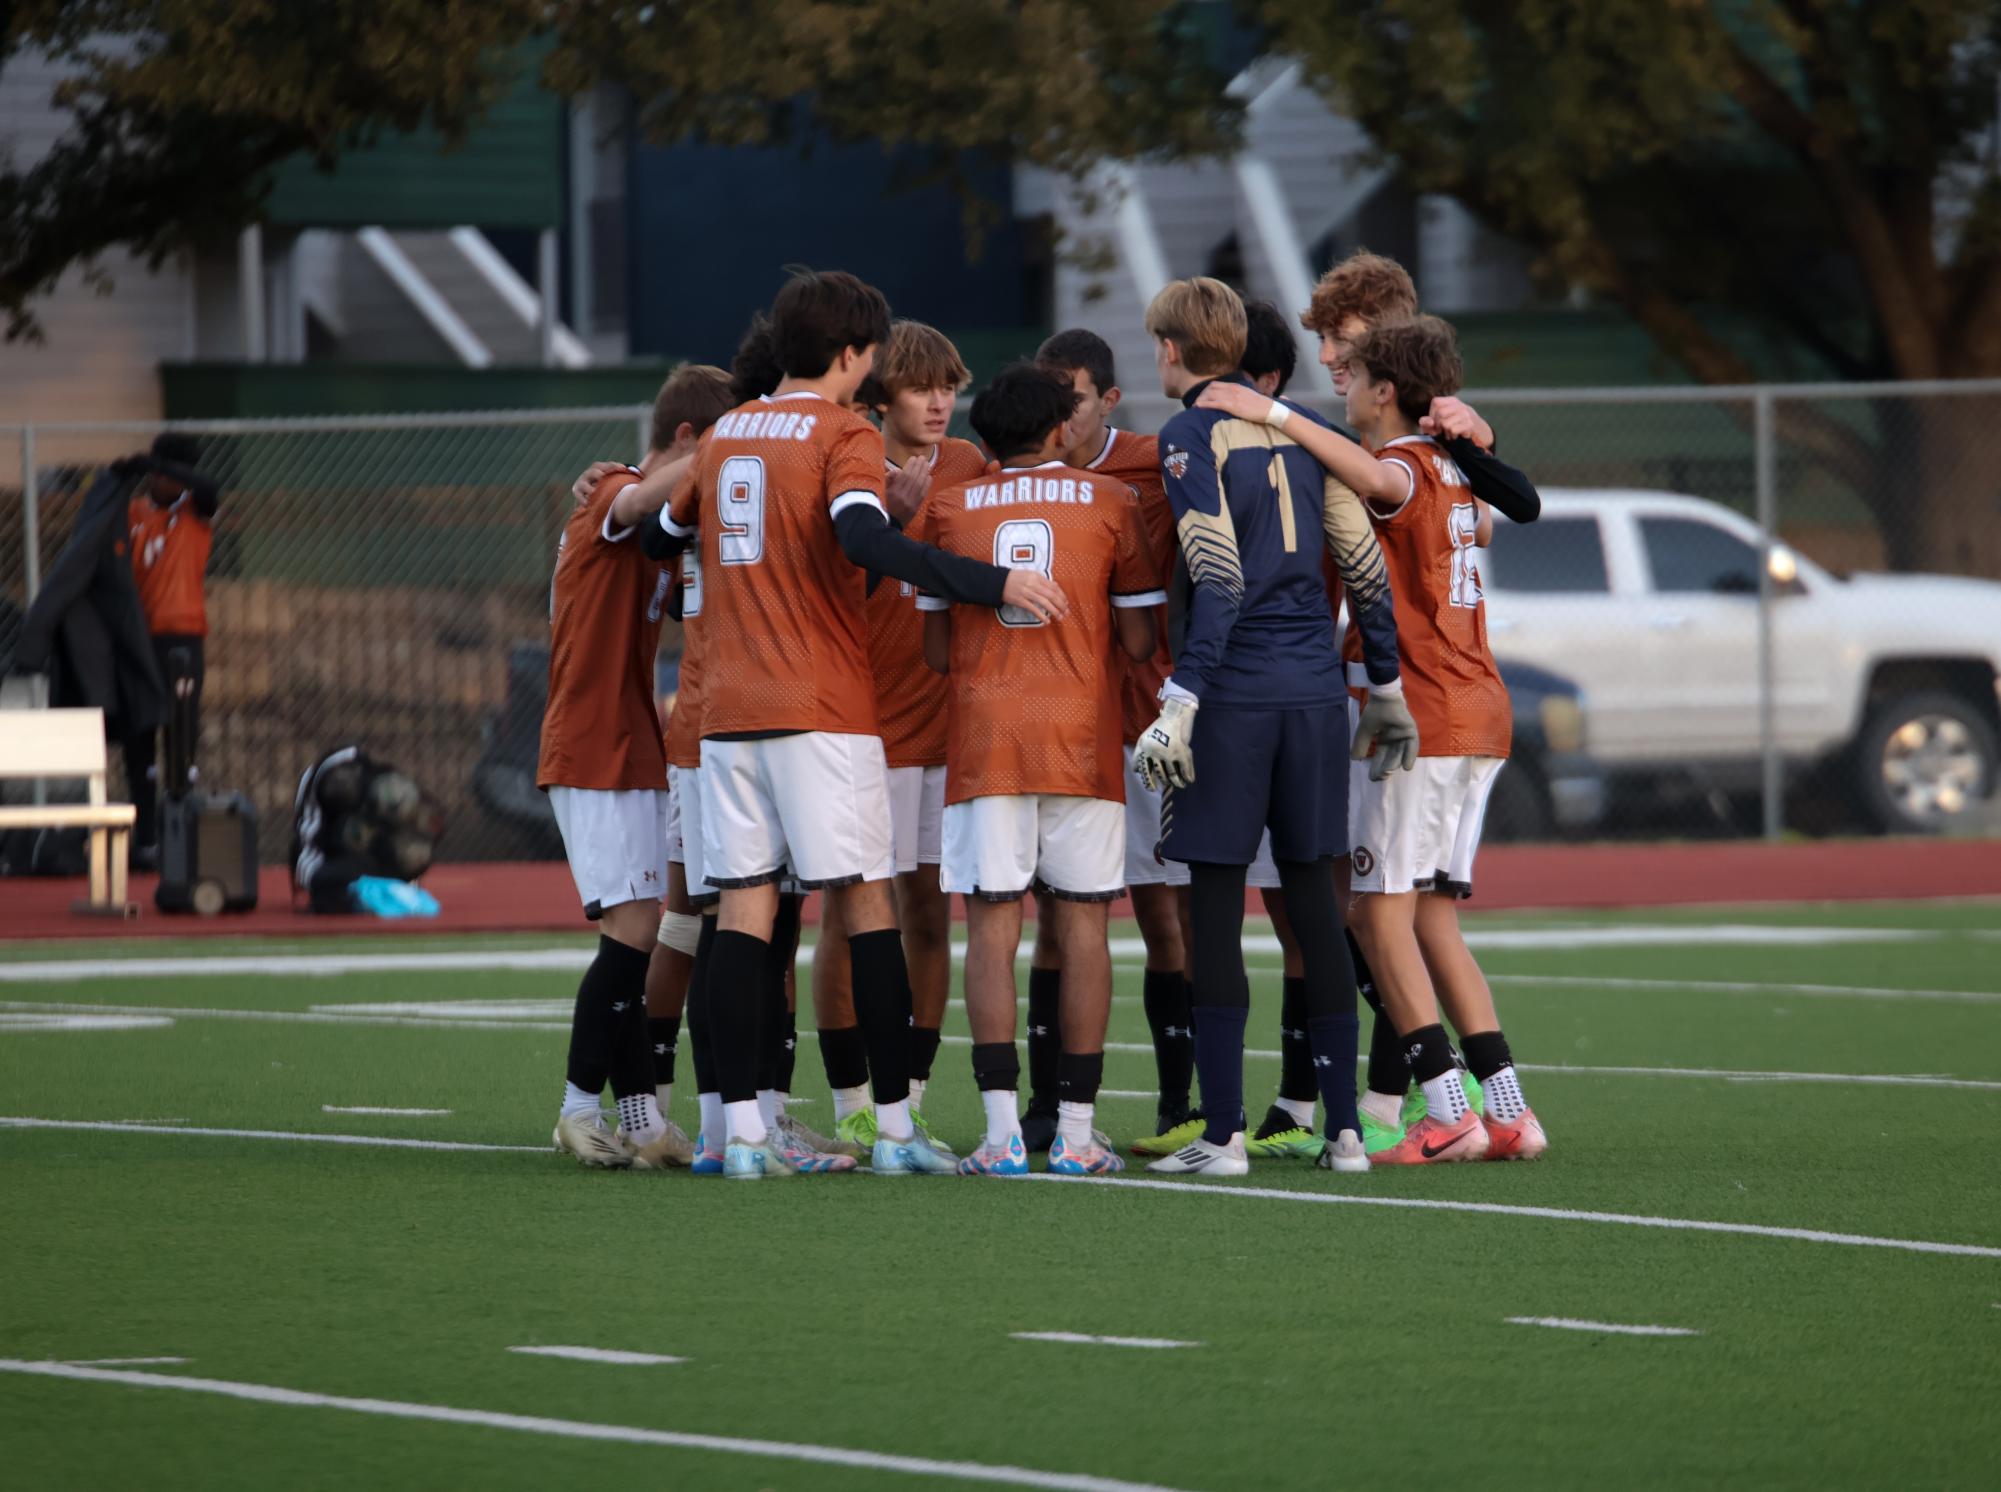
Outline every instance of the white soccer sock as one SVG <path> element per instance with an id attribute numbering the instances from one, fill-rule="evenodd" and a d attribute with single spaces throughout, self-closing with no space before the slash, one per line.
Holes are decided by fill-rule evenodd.
<path id="1" fill-rule="evenodd" d="M 1381 1094 L 1367 1089 L 1357 1104 L 1361 1112 L 1371 1117 L 1387 1128 L 1396 1129 L 1401 1125 L 1402 1095 Z"/>
<path id="2" fill-rule="evenodd" d="M 776 1090 L 757 1090 L 756 1100 L 762 1120 L 767 1128 L 775 1126 L 782 1110 Z"/>
<path id="3" fill-rule="evenodd" d="M 1094 1104 L 1063 1100 L 1058 1103 L 1059 1132 L 1066 1149 L 1087 1151 L 1093 1143 L 1092 1132 Z"/>
<path id="4" fill-rule="evenodd" d="M 1005 1147 L 1011 1137 L 1020 1135 L 1018 1093 L 1013 1090 L 982 1090 L 981 1094 L 986 1117 L 985 1143 L 990 1146 Z"/>
<path id="5" fill-rule="evenodd" d="M 1488 1113 L 1498 1122 L 1507 1123 L 1519 1117 L 1528 1108 L 1514 1068 L 1511 1064 L 1501 1068 L 1481 1084 Z"/>
<path id="6" fill-rule="evenodd" d="M 720 1154 L 728 1138 L 725 1126 L 725 1110 L 719 1092 L 700 1092 L 698 1096 L 700 1116 L 700 1133 L 706 1148 Z"/>
<path id="7" fill-rule="evenodd" d="M 868 1086 L 864 1084 L 852 1087 L 832 1089 L 832 1095 L 836 1125 L 850 1115 L 868 1109 L 871 1103 Z"/>
<path id="8" fill-rule="evenodd" d="M 791 1096 L 788 1090 L 773 1090 L 774 1101 L 777 1115 L 782 1119 L 787 1112 Z"/>
<path id="9" fill-rule="evenodd" d="M 878 1103 L 875 1109 L 879 1134 L 885 1138 L 901 1141 L 910 1139 L 914 1132 L 908 1100 L 886 1104 Z"/>
<path id="10" fill-rule="evenodd" d="M 763 1142 L 767 1137 L 767 1128 L 757 1100 L 731 1101 L 724 1105 L 727 1136 L 730 1141 L 743 1141 L 754 1144 Z"/>
<path id="11" fill-rule="evenodd" d="M 1441 1075 L 1422 1083 L 1421 1087 L 1426 1099 L 1429 1115 L 1440 1122 L 1448 1125 L 1457 1124 L 1469 1111 L 1468 1101 L 1458 1068 L 1450 1067 Z"/>
<path id="12" fill-rule="evenodd" d="M 641 1144 L 649 1143 L 660 1135 L 664 1127 L 655 1096 L 651 1093 L 622 1097 L 617 1100 L 620 1126 L 628 1137 Z"/>
<path id="13" fill-rule="evenodd" d="M 656 1084 L 655 1091 L 656 1103 L 663 1117 L 667 1114 L 671 1107 L 674 1084 L 670 1083 Z"/>
<path id="14" fill-rule="evenodd" d="M 909 1104 L 914 1109 L 921 1109 L 928 1080 L 911 1079 L 909 1089 Z"/>
<path id="15" fill-rule="evenodd" d="M 601 1102 L 598 1094 L 589 1093 L 566 1080 L 564 1096 L 560 1111 L 560 1118 L 588 1118 L 595 1115 L 601 1117 Z"/>
<path id="16" fill-rule="evenodd" d="M 1311 1100 L 1293 1100 L 1282 1097 L 1275 1099 L 1275 1106 L 1293 1118 L 1299 1126 L 1310 1131 L 1314 1128 L 1315 1116 L 1315 1102 Z"/>

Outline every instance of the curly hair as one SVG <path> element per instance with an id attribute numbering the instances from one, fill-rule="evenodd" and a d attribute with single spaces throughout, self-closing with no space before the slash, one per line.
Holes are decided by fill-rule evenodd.
<path id="1" fill-rule="evenodd" d="M 1463 367 L 1452 326 L 1439 318 L 1426 315 L 1377 325 L 1362 338 L 1353 351 L 1353 365 L 1364 370 L 1372 382 L 1387 382 L 1395 388 L 1398 409 L 1413 425 L 1428 412 L 1434 398 L 1456 393 L 1462 385 Z"/>
<path id="2" fill-rule="evenodd" d="M 1392 258 L 1358 250 L 1323 274 L 1315 286 L 1308 308 L 1300 314 L 1303 327 L 1320 334 L 1334 334 L 1348 316 L 1357 316 L 1370 327 L 1389 320 L 1413 318 L 1418 312 L 1418 297 L 1408 272 Z"/>

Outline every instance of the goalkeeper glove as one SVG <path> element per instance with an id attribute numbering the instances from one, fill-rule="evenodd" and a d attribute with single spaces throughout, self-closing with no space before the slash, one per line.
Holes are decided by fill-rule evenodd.
<path id="1" fill-rule="evenodd" d="M 1191 695 L 1177 694 L 1163 697 L 1161 713 L 1141 734 L 1134 750 L 1133 768 L 1145 789 L 1158 792 L 1167 786 L 1183 788 L 1191 785 L 1195 779 L 1191 740 L 1198 701 Z"/>
<path id="2" fill-rule="evenodd" d="M 1419 743 L 1417 728 L 1400 690 L 1386 694 L 1379 688 L 1371 688 L 1356 729 L 1351 754 L 1355 760 L 1370 758 L 1370 780 L 1381 781 L 1391 772 L 1413 768 L 1418 755 Z"/>

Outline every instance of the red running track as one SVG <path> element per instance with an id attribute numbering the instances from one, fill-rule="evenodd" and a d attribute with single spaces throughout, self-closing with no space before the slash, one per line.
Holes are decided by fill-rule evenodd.
<path id="1" fill-rule="evenodd" d="M 1806 844 L 1620 845 L 1492 848 L 1481 853 L 1473 911 L 1791 902 L 2001 897 L 2001 841 L 1856 840 Z M 566 867 L 559 862 L 449 864 L 437 867 L 423 881 L 443 906 L 440 918 L 395 921 L 317 916 L 293 909 L 285 870 L 268 866 L 262 873 L 260 907 L 252 913 L 211 918 L 161 914 L 151 905 L 155 876 L 133 876 L 131 894 L 140 914 L 128 919 L 75 914 L 71 906 L 86 894 L 82 880 L 23 878 L 0 879 L 0 939 L 166 937 L 249 934 L 294 937 L 351 931 L 433 933 L 501 931 L 587 932 Z M 1112 908 L 1115 917 L 1130 910 L 1122 901 Z"/>

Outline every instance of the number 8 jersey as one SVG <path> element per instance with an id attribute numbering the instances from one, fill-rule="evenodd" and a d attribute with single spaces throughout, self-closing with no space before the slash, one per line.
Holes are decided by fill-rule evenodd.
<path id="1" fill-rule="evenodd" d="M 761 397 L 721 417 L 703 438 L 691 480 L 675 493 L 670 516 L 679 527 L 699 526 L 702 576 L 703 692 L 701 732 L 704 738 L 812 731 L 867 735 L 878 733 L 865 612 L 866 576 L 840 549 L 833 518 L 855 503 L 882 508 L 884 449 L 880 433 L 868 419 L 813 393 Z"/>

